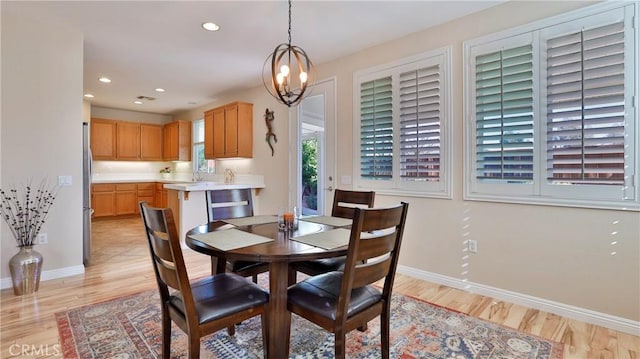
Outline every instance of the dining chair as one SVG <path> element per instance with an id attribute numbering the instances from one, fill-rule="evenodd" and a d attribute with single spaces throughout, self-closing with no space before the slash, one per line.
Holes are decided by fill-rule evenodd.
<path id="1" fill-rule="evenodd" d="M 242 189 L 209 190 L 205 193 L 208 217 L 209 222 L 220 220 L 254 216 L 252 193 L 250 188 Z M 230 272 L 238 274 L 245 277 L 251 276 L 254 282 L 257 283 L 257 275 L 269 271 L 269 263 L 234 260 L 226 260 L 226 270 Z M 215 273 L 218 258 L 212 257 L 212 273 Z"/>
<path id="2" fill-rule="evenodd" d="M 188 358 L 199 358 L 201 338 L 224 328 L 231 330 L 236 323 L 260 315 L 262 330 L 263 344 L 266 349 L 268 334 L 268 327 L 265 322 L 265 312 L 269 299 L 269 293 L 246 278 L 232 273 L 213 274 L 190 283 L 188 276 L 172 211 L 168 208 L 153 208 L 140 201 L 140 211 L 144 224 L 161 301 L 162 325 L 162 358 L 170 358 L 171 330 L 171 321 L 175 322 L 188 336 Z"/>
<path id="3" fill-rule="evenodd" d="M 287 307 L 289 311 L 306 319 L 334 334 L 335 338 L 335 358 L 345 358 L 345 346 L 346 334 L 354 329 L 362 330 L 370 320 L 380 316 L 381 357 L 388 359 L 390 346 L 390 314 L 391 296 L 409 203 L 402 202 L 399 206 L 387 208 L 365 209 L 359 208 L 355 210 L 344 271 L 334 271 L 310 277 L 289 287 L 287 297 Z M 380 279 L 384 279 L 381 290 L 372 285 Z"/>
<path id="4" fill-rule="evenodd" d="M 354 215 L 355 208 L 365 206 L 368 208 L 373 208 L 375 197 L 375 191 L 357 191 L 336 189 L 334 192 L 334 198 L 332 208 L 331 216 L 352 219 Z"/>
<path id="5" fill-rule="evenodd" d="M 331 216 L 352 219 L 355 212 L 355 208 L 366 206 L 368 208 L 373 208 L 375 197 L 375 191 L 356 191 L 335 189 Z M 294 283 L 298 271 L 310 275 L 316 275 L 336 270 L 343 270 L 346 257 L 343 256 L 339 257 L 327 258 L 294 263 L 292 266 L 292 271 L 290 283 Z"/>

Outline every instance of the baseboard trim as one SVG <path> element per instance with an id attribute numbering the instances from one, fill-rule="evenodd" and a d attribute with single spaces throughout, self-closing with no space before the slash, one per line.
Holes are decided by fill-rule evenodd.
<path id="1" fill-rule="evenodd" d="M 73 266 L 50 270 L 41 272 L 41 281 L 45 281 L 53 279 L 61 278 L 79 274 L 83 274 L 85 272 L 85 268 L 83 265 Z M 0 279 L 0 289 L 12 288 L 12 281 L 10 277 Z"/>
<path id="2" fill-rule="evenodd" d="M 569 318 L 604 327 L 637 336 L 640 336 L 640 322 L 595 311 L 528 295 L 524 294 L 462 280 L 405 266 L 398 265 L 397 271 L 402 274 L 434 283 L 447 286 L 469 292 L 486 296 L 531 308 L 544 311 Z"/>

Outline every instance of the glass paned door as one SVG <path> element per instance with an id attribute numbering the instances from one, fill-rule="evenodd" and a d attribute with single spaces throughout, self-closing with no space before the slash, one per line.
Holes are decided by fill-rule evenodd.
<path id="1" fill-rule="evenodd" d="M 295 191 L 296 204 L 301 208 L 304 215 L 310 214 L 329 215 L 331 210 L 330 205 L 333 200 L 333 191 L 336 185 L 335 180 L 335 119 L 334 80 L 328 80 L 314 85 L 311 89 L 311 94 L 302 101 L 292 112 L 292 143 L 296 143 L 297 155 L 296 167 L 294 173 L 296 186 Z"/>

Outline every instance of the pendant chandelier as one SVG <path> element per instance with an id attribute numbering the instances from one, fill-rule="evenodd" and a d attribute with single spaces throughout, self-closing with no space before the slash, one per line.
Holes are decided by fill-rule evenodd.
<path id="1" fill-rule="evenodd" d="M 263 67 L 263 82 L 269 93 L 281 103 L 290 107 L 300 102 L 304 96 L 311 79 L 312 63 L 305 51 L 301 47 L 291 45 L 291 0 L 289 0 L 288 21 L 288 43 L 282 43 L 277 46 L 274 51 L 266 60 Z"/>

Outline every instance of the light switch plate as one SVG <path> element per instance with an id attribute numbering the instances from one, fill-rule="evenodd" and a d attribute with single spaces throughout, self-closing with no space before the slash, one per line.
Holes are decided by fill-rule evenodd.
<path id="1" fill-rule="evenodd" d="M 72 184 L 72 176 L 58 176 L 58 185 L 63 186 L 71 186 Z"/>

